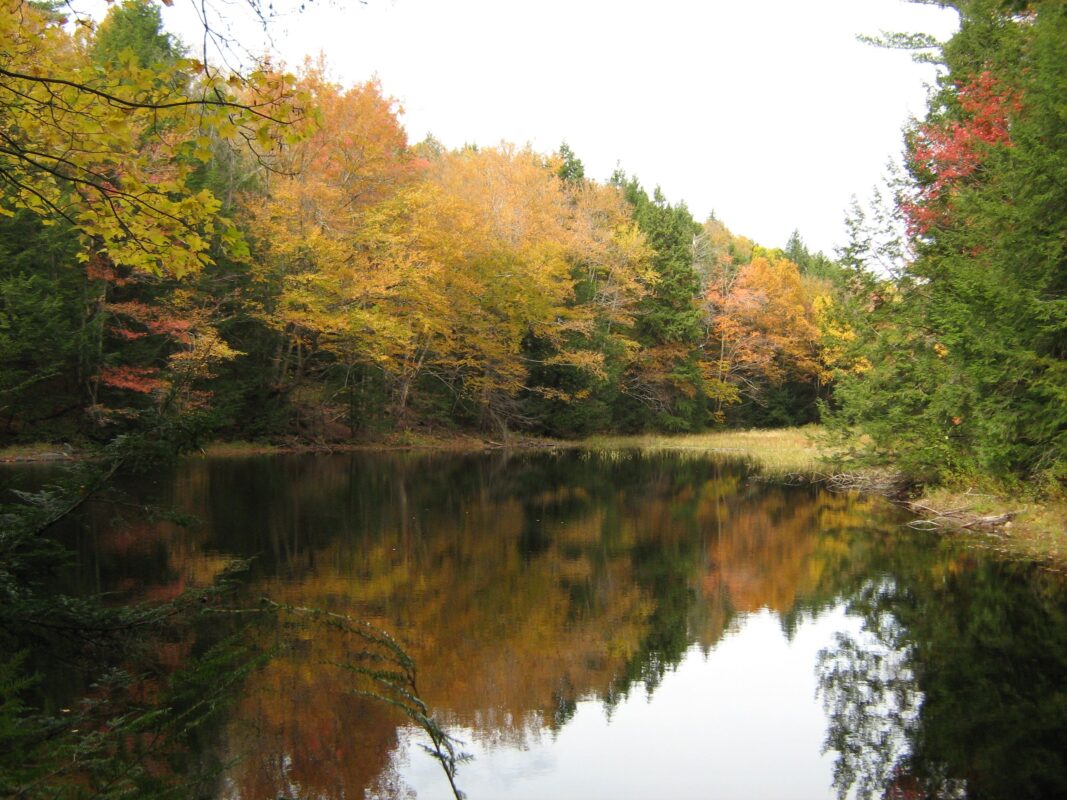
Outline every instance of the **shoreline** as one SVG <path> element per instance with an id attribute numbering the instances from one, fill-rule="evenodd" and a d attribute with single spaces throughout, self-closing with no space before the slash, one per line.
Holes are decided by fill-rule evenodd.
<path id="1" fill-rule="evenodd" d="M 1013 496 L 1000 492 L 979 493 L 968 487 L 929 487 L 915 496 L 906 496 L 904 484 L 888 470 L 832 473 L 828 453 L 815 442 L 822 428 L 811 426 L 800 428 L 739 430 L 692 434 L 660 435 L 600 435 L 581 440 L 560 440 L 529 436 L 487 437 L 470 434 L 431 435 L 408 432 L 391 435 L 376 441 L 328 444 L 308 442 L 266 443 L 246 442 L 211 442 L 183 457 L 188 458 L 259 456 L 267 455 L 358 452 L 423 452 L 458 453 L 567 450 L 582 449 L 593 451 L 630 450 L 685 453 L 692 456 L 719 455 L 751 460 L 760 466 L 769 481 L 822 484 L 833 490 L 880 494 L 916 516 L 909 527 L 963 539 L 971 546 L 994 550 L 1002 555 L 1036 561 L 1056 571 L 1067 571 L 1067 500 Z M 19 465 L 73 463 L 86 455 L 66 445 L 36 443 L 0 449 L 0 464 Z"/>
<path id="2" fill-rule="evenodd" d="M 275 443 L 244 441 L 217 441 L 207 442 L 199 448 L 182 454 L 181 458 L 226 457 L 248 455 L 271 455 L 317 453 L 418 451 L 465 452 L 478 452 L 492 450 L 574 449 L 581 446 L 581 442 L 525 436 L 516 436 L 505 442 L 466 434 L 443 437 L 424 435 L 413 436 L 402 434 L 375 441 L 330 443 L 304 442 Z M 0 464 L 74 463 L 89 456 L 87 451 L 49 443 L 36 443 L 0 448 Z"/>

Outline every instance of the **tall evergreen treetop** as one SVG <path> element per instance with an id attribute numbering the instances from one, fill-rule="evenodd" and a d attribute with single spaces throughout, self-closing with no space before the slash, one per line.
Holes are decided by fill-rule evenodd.
<path id="1" fill-rule="evenodd" d="M 174 36 L 165 32 L 159 6 L 149 0 L 127 0 L 120 5 L 112 7 L 98 29 L 94 45 L 93 55 L 95 62 L 106 68 L 115 68 L 131 57 L 140 69 L 156 70 L 174 65 L 183 55 L 183 48 Z"/>

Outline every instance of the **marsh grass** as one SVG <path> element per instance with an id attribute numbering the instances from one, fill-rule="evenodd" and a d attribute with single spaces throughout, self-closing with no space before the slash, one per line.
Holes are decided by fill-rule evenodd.
<path id="1" fill-rule="evenodd" d="M 710 453 L 752 462 L 759 467 L 764 475 L 772 479 L 799 476 L 809 479 L 815 479 L 830 473 L 829 457 L 831 453 L 818 442 L 823 429 L 819 426 L 800 427 L 764 430 L 730 431 L 678 435 L 594 436 L 581 443 L 582 447 L 594 450 L 636 449 L 646 452 L 670 452 L 689 453 L 703 457 Z"/>
<path id="2" fill-rule="evenodd" d="M 786 429 L 732 431 L 679 435 L 599 436 L 588 438 L 579 446 L 596 451 L 635 449 L 645 452 L 671 452 L 703 457 L 713 454 L 752 462 L 768 480 L 805 481 L 824 484 L 835 490 L 851 489 L 893 496 L 900 492 L 899 476 L 889 470 L 866 469 L 844 473 L 835 462 L 833 449 L 827 445 L 820 425 Z M 927 487 L 914 501 L 913 512 L 920 516 L 920 507 L 935 509 L 963 509 L 976 516 L 1014 515 L 1009 523 L 990 530 L 945 529 L 944 535 L 963 539 L 973 546 L 994 550 L 1005 556 L 1043 562 L 1053 570 L 1067 570 L 1067 498 L 1021 493 L 995 484 L 972 489 L 963 485 L 951 487 Z"/>

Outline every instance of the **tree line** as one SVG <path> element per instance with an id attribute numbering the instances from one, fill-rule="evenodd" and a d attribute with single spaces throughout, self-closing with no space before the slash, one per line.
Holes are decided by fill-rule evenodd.
<path id="1" fill-rule="evenodd" d="M 843 360 L 853 368 L 838 373 L 831 421 L 865 461 L 890 462 L 923 482 L 986 476 L 1061 492 L 1067 475 L 1067 104 L 1067 8 L 1062 3 L 968 0 L 946 4 L 960 12 L 960 29 L 946 44 L 891 36 L 884 44 L 918 46 L 917 57 L 941 64 L 941 75 L 925 116 L 905 130 L 905 167 L 880 210 L 851 217 L 852 239 L 841 255 L 855 285 L 840 321 L 854 338 L 840 337 Z"/>
<path id="2" fill-rule="evenodd" d="M 1062 479 L 1067 426 L 1065 279 L 1064 11 L 1059 4 L 960 0 L 961 30 L 943 46 L 923 36 L 888 36 L 883 45 L 911 47 L 943 68 L 926 117 L 906 130 L 906 163 L 879 209 L 850 217 L 850 240 L 836 259 L 810 252 L 797 232 L 783 248 L 760 247 L 619 171 L 606 182 L 592 181 L 566 143 L 550 155 L 506 144 L 449 150 L 432 138 L 409 144 L 394 100 L 374 81 L 345 88 L 327 79 L 324 64 L 308 62 L 295 76 L 267 63 L 243 76 L 196 61 L 163 27 L 153 0 L 127 0 L 98 25 L 64 18 L 56 8 L 5 0 L 0 157 L 0 439 L 106 440 L 149 417 L 182 417 L 213 437 L 324 441 L 364 439 L 394 430 L 521 432 L 570 437 L 605 431 L 697 431 L 713 425 L 768 426 L 828 421 L 862 459 L 892 462 L 921 480 L 971 473 Z"/>
<path id="3" fill-rule="evenodd" d="M 567 437 L 609 430 L 697 430 L 713 423 L 777 424 L 812 420 L 829 378 L 820 341 L 820 310 L 834 291 L 826 258 L 810 255 L 797 235 L 787 252 L 759 248 L 712 219 L 699 224 L 687 209 L 620 172 L 604 183 L 587 179 L 580 160 L 565 144 L 549 156 L 509 145 L 447 149 L 432 139 L 410 145 L 398 117 L 400 109 L 376 81 L 345 88 L 325 79 L 325 66 L 308 62 L 296 77 L 263 70 L 247 80 L 210 73 L 161 28 L 158 8 L 149 0 L 131 0 L 113 8 L 100 26 L 71 26 L 57 14 L 17 3 L 21 15 L 4 23 L 13 61 L 2 77 L 10 133 L 0 154 L 6 217 L 0 221 L 3 378 L 0 427 L 4 439 L 108 438 L 145 412 L 196 415 L 215 436 L 336 441 L 399 429 L 519 430 Z M 42 35 L 50 48 L 48 67 L 79 87 L 37 81 L 29 62 L 39 59 Z"/>

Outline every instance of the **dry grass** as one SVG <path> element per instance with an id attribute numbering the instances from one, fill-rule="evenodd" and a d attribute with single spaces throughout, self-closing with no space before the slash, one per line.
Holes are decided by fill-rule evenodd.
<path id="1" fill-rule="evenodd" d="M 67 445 L 43 442 L 12 445 L 0 448 L 0 462 L 61 461 L 71 459 L 75 453 Z"/>
<path id="2" fill-rule="evenodd" d="M 321 443 L 294 441 L 290 443 L 275 444 L 240 441 L 230 442 L 215 442 L 204 445 L 199 454 L 210 456 L 237 456 L 290 453 L 322 453 L 367 451 L 371 452 L 404 450 L 419 451 L 439 451 L 467 453 L 501 449 L 541 449 L 573 447 L 573 443 L 528 436 L 510 435 L 506 439 L 451 432 L 441 434 L 412 431 L 401 431 L 360 442 Z"/>
<path id="3" fill-rule="evenodd" d="M 1005 555 L 1044 562 L 1059 570 L 1067 569 L 1067 501 L 1060 499 L 1039 499 L 1001 493 L 938 488 L 929 490 L 917 501 L 925 507 L 941 511 L 959 509 L 962 513 L 983 517 L 1010 515 L 1009 521 L 990 530 L 956 530 L 950 535 L 962 537 L 975 546 L 994 550 Z"/>
<path id="4" fill-rule="evenodd" d="M 821 460 L 827 452 L 816 443 L 822 429 L 818 426 L 807 427 L 766 430 L 730 431 L 668 436 L 651 435 L 633 436 L 596 436 L 582 442 L 581 446 L 596 450 L 638 449 L 648 452 L 681 452 L 705 455 L 711 453 L 754 461 L 769 477 L 782 477 L 796 475 L 812 478 L 826 473 L 827 467 Z"/>
<path id="5" fill-rule="evenodd" d="M 230 442 L 212 442 L 207 444 L 196 454 L 200 454 L 214 457 L 239 456 L 265 454 L 271 454 L 281 451 L 278 447 L 270 444 L 244 441 L 232 441 Z"/>

